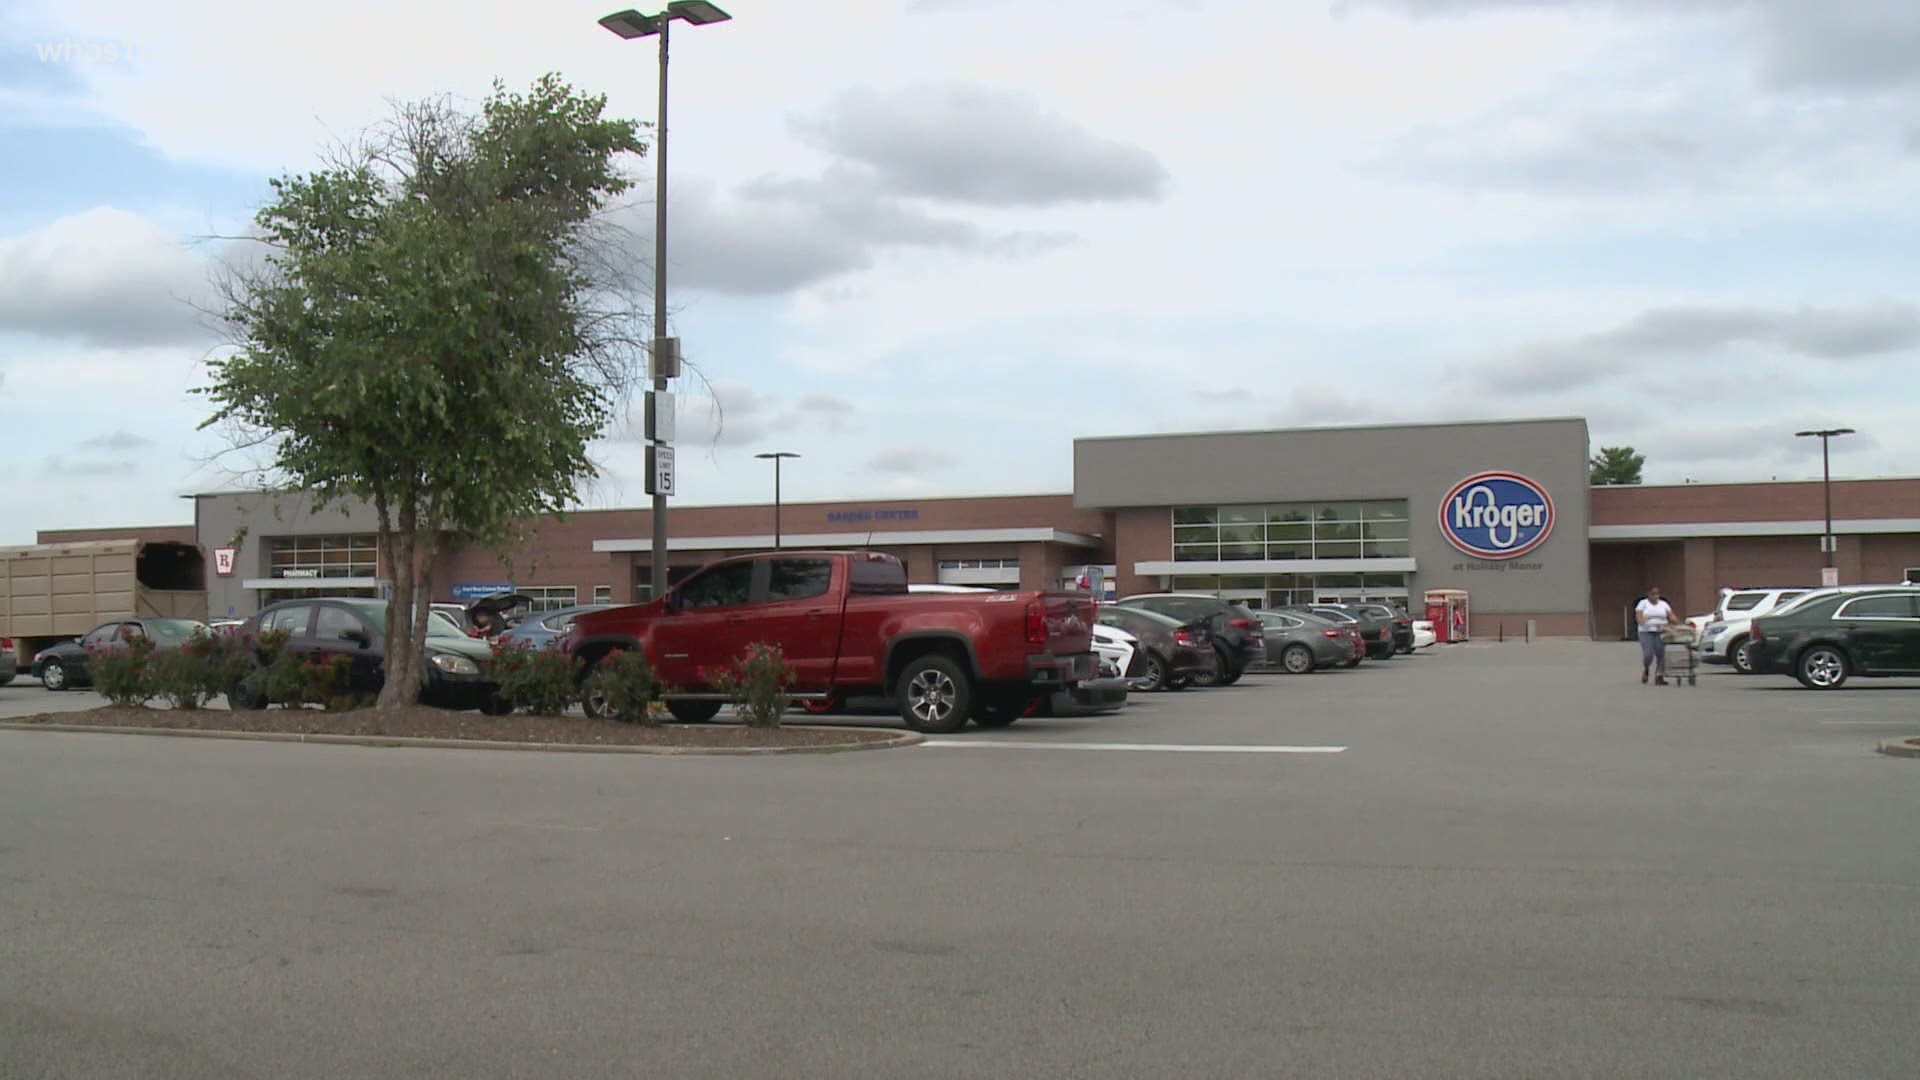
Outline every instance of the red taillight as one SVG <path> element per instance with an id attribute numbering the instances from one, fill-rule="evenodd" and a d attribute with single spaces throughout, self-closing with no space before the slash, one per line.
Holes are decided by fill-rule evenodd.
<path id="1" fill-rule="evenodd" d="M 1758 644 L 1764 641 L 1763 626 L 1756 621 L 1751 624 L 1750 642 Z"/>
<path id="2" fill-rule="evenodd" d="M 1257 620 L 1241 617 L 1228 620 L 1228 626 L 1238 629 L 1245 629 L 1259 625 Z"/>
<path id="3" fill-rule="evenodd" d="M 1333 628 L 1329 628 L 1322 631 L 1324 637 L 1332 639 L 1338 639 L 1344 636 L 1342 631 Z"/>
<path id="4" fill-rule="evenodd" d="M 13 639 L 6 637 L 0 637 L 0 651 L 12 651 L 14 647 Z"/>
<path id="5" fill-rule="evenodd" d="M 1029 644 L 1045 644 L 1047 640 L 1047 631 L 1044 606 L 1041 601 L 1036 600 L 1029 603 L 1026 609 L 1026 639 Z"/>
<path id="6" fill-rule="evenodd" d="M 1192 631 L 1186 628 L 1179 628 L 1174 633 L 1174 639 L 1177 645 L 1190 647 L 1196 644 Z"/>

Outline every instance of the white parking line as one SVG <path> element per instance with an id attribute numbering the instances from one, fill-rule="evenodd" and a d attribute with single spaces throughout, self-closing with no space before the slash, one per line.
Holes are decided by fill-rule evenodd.
<path id="1" fill-rule="evenodd" d="M 1889 719 L 1885 720 L 1863 719 L 1865 720 L 1823 720 L 1817 721 L 1820 725 L 1831 726 L 1859 725 L 1876 726 L 1900 726 L 1913 727 L 1920 722 L 1912 719 L 1902 720 Z"/>
<path id="2" fill-rule="evenodd" d="M 934 748 L 1022 749 L 1235 754 L 1328 754 L 1345 752 L 1346 746 L 1164 744 L 1084 742 L 1056 742 L 958 739 L 950 740 L 935 739 L 922 742 L 920 746 Z"/>

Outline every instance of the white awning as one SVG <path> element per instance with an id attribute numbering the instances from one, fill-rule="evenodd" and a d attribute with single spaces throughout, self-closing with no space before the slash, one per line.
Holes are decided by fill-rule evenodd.
<path id="1" fill-rule="evenodd" d="M 1136 574 L 1156 576 L 1175 575 L 1226 575 L 1412 573 L 1417 571 L 1416 559 L 1409 558 L 1364 558 L 1280 560 L 1181 561 L 1161 560 L 1136 562 L 1133 569 Z"/>
<path id="2" fill-rule="evenodd" d="M 1099 538 L 1046 527 L 983 529 L 856 531 L 824 533 L 782 534 L 781 547 L 793 549 L 854 549 L 883 546 L 1036 543 L 1052 543 L 1088 549 L 1099 548 Z M 711 551 L 772 549 L 775 538 L 770 534 L 669 538 L 669 551 Z M 601 539 L 593 542 L 593 551 L 605 553 L 651 551 L 651 537 Z"/>
<path id="3" fill-rule="evenodd" d="M 286 578 L 244 579 L 241 584 L 245 589 L 263 591 L 320 590 L 331 589 L 377 589 L 387 583 L 382 579 L 371 577 L 329 578 Z"/>

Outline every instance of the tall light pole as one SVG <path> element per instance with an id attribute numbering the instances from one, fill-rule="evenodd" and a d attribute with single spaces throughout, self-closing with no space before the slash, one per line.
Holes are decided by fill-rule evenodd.
<path id="1" fill-rule="evenodd" d="M 1829 444 L 1832 438 L 1854 434 L 1856 430 L 1849 428 L 1806 429 L 1795 433 L 1797 437 L 1820 438 L 1822 448 L 1823 478 L 1823 490 L 1825 506 L 1825 522 L 1822 545 L 1825 556 L 1824 566 L 1829 572 L 1824 575 L 1823 585 L 1837 584 L 1836 553 L 1837 544 L 1833 535 L 1833 520 Z"/>
<path id="2" fill-rule="evenodd" d="M 781 546 L 782 533 L 781 518 L 781 463 L 783 459 L 801 457 L 798 453 L 779 451 L 758 453 L 754 456 L 758 459 L 773 460 L 775 469 L 774 502 L 774 547 L 777 551 Z"/>
<path id="3" fill-rule="evenodd" d="M 667 335 L 667 151 L 669 27 L 675 18 L 696 26 L 727 21 L 731 15 L 707 0 L 672 0 L 663 11 L 649 16 L 630 9 L 601 18 L 598 23 L 625 40 L 658 36 L 658 112 L 653 150 L 656 160 L 656 218 L 655 225 L 653 337 L 650 354 L 653 395 L 664 404 L 670 379 L 679 373 L 678 341 Z M 656 440 L 649 448 L 648 485 L 652 495 L 650 519 L 652 526 L 650 596 L 659 596 L 668 586 L 667 549 L 667 496 L 672 492 L 672 448 L 669 440 Z M 665 452 L 664 467 L 657 459 Z"/>

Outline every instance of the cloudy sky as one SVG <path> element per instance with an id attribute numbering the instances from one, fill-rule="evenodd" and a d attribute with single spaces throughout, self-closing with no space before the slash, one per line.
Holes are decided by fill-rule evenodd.
<path id="1" fill-rule="evenodd" d="M 1920 473 L 1920 3 L 1903 0 L 1166 0 L 730 2 L 736 20 L 675 36 L 670 275 L 674 328 L 724 404 L 724 426 L 701 399 L 682 401 L 681 492 L 688 503 L 763 500 L 772 483 L 761 449 L 802 452 L 785 474 L 789 499 L 1068 490 L 1073 435 L 1572 413 L 1590 418 L 1595 445 L 1630 443 L 1648 454 L 1650 481 L 1816 475 L 1817 453 L 1790 432 L 1827 423 L 1860 428 L 1835 461 L 1842 474 Z M 391 101 L 444 92 L 476 102 L 496 77 L 518 86 L 553 70 L 633 116 L 653 115 L 653 54 L 595 26 L 610 1 L 237 5 L 220 0 L 0 0 L 0 424 L 12 480 L 0 500 L 0 544 L 30 541 L 35 527 L 186 521 L 180 494 L 229 484 L 194 387 L 213 343 L 202 315 L 217 237 L 242 231 L 275 174 L 310 168 L 323 145 L 381 118 Z M 608 432 L 591 506 L 642 502 L 641 455 L 628 430 Z"/>

